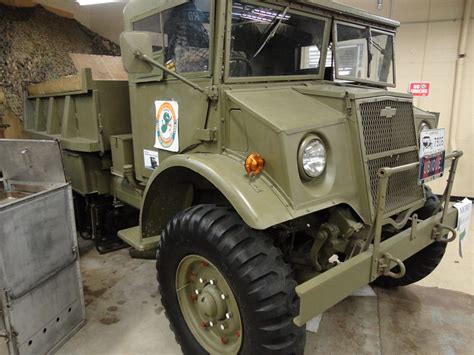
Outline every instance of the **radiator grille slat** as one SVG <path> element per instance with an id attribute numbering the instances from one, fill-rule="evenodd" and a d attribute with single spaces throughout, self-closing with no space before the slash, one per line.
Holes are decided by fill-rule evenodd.
<path id="1" fill-rule="evenodd" d="M 377 189 L 379 180 L 378 173 L 379 169 L 385 167 L 395 167 L 418 161 L 418 153 L 416 149 L 399 154 L 393 154 L 394 150 L 410 147 L 415 147 L 417 143 L 416 130 L 414 124 L 413 110 L 411 102 L 391 100 L 382 100 L 384 101 L 364 102 L 359 105 L 362 130 L 366 154 L 369 158 L 367 162 L 372 200 L 374 208 L 377 200 Z M 423 198 L 423 188 L 417 182 L 418 169 L 414 168 L 394 175 L 389 179 L 386 201 L 385 213 L 388 214 Z M 380 113 L 387 108 L 391 109 L 391 117 L 385 117 Z M 370 160 L 372 154 L 378 155 Z"/>

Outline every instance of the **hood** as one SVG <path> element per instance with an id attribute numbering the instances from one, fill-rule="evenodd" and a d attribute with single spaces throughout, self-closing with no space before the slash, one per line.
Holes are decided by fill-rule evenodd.
<path id="1" fill-rule="evenodd" d="M 374 97 L 388 96 L 402 98 L 413 98 L 410 94 L 388 91 L 384 89 L 344 85 L 337 85 L 331 82 L 319 82 L 309 84 L 297 85 L 288 87 L 246 88 L 227 90 L 226 93 L 229 99 L 242 109 L 248 111 L 277 132 L 285 132 L 289 134 L 309 130 L 340 123 L 346 119 L 346 98 L 353 100 Z"/>
<path id="2" fill-rule="evenodd" d="M 321 98 L 301 92 L 295 87 L 279 87 L 277 88 L 255 88 L 227 90 L 226 93 L 229 100 L 237 105 L 243 110 L 247 111 L 272 129 L 279 133 L 283 132 L 290 134 L 314 129 L 343 122 L 346 118 L 344 110 L 337 110 L 323 102 Z"/>

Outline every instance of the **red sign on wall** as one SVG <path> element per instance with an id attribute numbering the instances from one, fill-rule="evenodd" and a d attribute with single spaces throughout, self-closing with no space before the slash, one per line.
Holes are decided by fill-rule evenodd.
<path id="1" fill-rule="evenodd" d="M 430 83 L 428 82 L 410 82 L 409 87 L 409 92 L 414 96 L 420 96 L 424 97 L 429 96 L 430 88 Z"/>

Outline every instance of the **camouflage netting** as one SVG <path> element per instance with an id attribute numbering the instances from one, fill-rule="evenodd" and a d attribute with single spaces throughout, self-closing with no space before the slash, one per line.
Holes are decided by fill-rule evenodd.
<path id="1" fill-rule="evenodd" d="M 22 117 L 22 109 L 23 93 L 27 85 L 67 75 L 75 74 L 76 70 L 70 58 L 68 53 L 79 53 L 105 55 L 120 55 L 120 49 L 116 44 L 92 32 L 74 20 L 64 18 L 49 12 L 40 6 L 33 8 L 17 8 L 0 5 L 0 90 L 4 92 L 6 99 L 6 105 L 17 117 Z"/>

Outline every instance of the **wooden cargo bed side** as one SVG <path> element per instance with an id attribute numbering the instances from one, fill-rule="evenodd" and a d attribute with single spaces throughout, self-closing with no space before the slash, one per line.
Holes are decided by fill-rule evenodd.
<path id="1" fill-rule="evenodd" d="M 28 95 L 31 96 L 38 96 L 47 95 L 62 94 L 72 92 L 84 92 L 90 89 L 90 84 L 92 81 L 92 74 L 90 69 L 85 69 L 79 73 L 80 74 L 67 76 L 56 79 L 50 80 L 36 84 L 32 84 L 27 87 Z"/>
<path id="2" fill-rule="evenodd" d="M 90 68 L 92 72 L 92 76 L 93 80 L 98 81 L 104 80 L 107 81 L 115 81 L 119 80 L 128 81 L 128 75 L 123 68 L 122 59 L 118 56 L 97 55 L 74 53 L 70 53 L 69 55 L 71 59 L 78 71 L 86 68 Z"/>
<path id="3" fill-rule="evenodd" d="M 79 92 L 83 92 L 92 89 L 93 81 L 128 81 L 128 75 L 124 70 L 122 64 L 121 57 L 70 53 L 70 57 L 78 71 L 78 74 L 63 77 L 27 86 L 28 96 L 40 96 Z"/>

